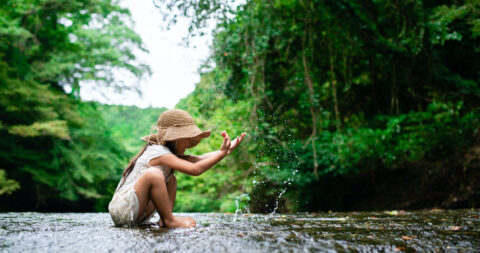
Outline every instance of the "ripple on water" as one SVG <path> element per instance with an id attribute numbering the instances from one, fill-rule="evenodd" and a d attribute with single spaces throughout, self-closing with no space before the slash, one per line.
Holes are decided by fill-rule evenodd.
<path id="1" fill-rule="evenodd" d="M 443 251 L 447 250 L 464 251 L 474 251 L 480 248 L 480 210 L 436 210 L 435 211 L 395 212 L 307 213 L 270 215 L 254 214 L 243 214 L 201 213 L 177 214 L 181 216 L 189 215 L 197 220 L 197 227 L 190 229 L 172 229 L 160 228 L 153 223 L 146 226 L 131 228 L 114 227 L 108 213 L 0 213 L 0 251 L 5 252 L 119 252 L 128 251 L 143 252 L 147 251 L 218 252 L 253 252 L 344 251 Z"/>

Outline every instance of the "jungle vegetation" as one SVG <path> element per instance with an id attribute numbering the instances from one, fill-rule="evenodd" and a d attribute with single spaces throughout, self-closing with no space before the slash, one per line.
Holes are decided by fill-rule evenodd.
<path id="1" fill-rule="evenodd" d="M 249 135 L 237 152 L 203 175 L 192 177 L 177 173 L 178 189 L 175 211 L 270 212 L 276 208 L 284 212 L 307 211 L 478 207 L 480 199 L 480 3 L 474 0 L 458 1 L 279 0 L 271 1 L 249 0 L 233 9 L 226 1 L 156 1 L 159 9 L 174 24 L 177 12 L 191 19 L 190 36 L 200 36 L 209 19 L 215 20 L 213 51 L 208 63 L 201 70 L 201 80 L 194 91 L 175 106 L 190 112 L 202 129 L 212 129 L 213 134 L 190 152 L 196 154 L 216 149 L 221 145 L 220 130 L 228 130 L 232 137 L 246 130 Z M 121 68 L 139 77 L 149 73 L 149 68 L 136 61 L 132 48 L 143 50 L 140 38 L 128 27 L 128 11 L 109 0 L 32 0 L 9 1 L 0 7 L 0 192 L 3 210 L 90 210 L 105 211 L 124 166 L 143 144 L 139 137 L 148 134 L 151 125 L 165 108 L 146 108 L 106 105 L 81 101 L 79 97 L 80 82 L 88 80 L 107 87 L 119 85 L 113 79 L 112 69 Z"/>

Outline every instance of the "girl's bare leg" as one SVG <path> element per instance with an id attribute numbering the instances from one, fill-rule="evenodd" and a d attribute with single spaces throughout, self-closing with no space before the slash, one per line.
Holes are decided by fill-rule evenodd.
<path id="1" fill-rule="evenodd" d="M 167 184 L 167 188 L 169 199 L 171 203 L 171 208 L 173 212 L 173 209 L 176 197 L 177 187 L 177 181 L 175 176 L 173 174 L 168 181 Z M 160 217 L 158 224 L 159 226 L 163 226 L 163 217 Z M 154 210 L 154 208 L 152 208 L 152 213 Z"/>
<path id="2" fill-rule="evenodd" d="M 139 214 L 144 213 L 149 201 L 152 200 L 153 204 L 160 215 L 163 219 L 163 224 L 169 227 L 194 227 L 196 224 L 194 219 L 189 217 L 174 217 L 172 213 L 172 206 L 163 174 L 159 169 L 151 168 L 146 171 L 137 181 L 134 186 L 139 202 Z"/>
<path id="3" fill-rule="evenodd" d="M 173 174 L 167 183 L 167 190 L 168 194 L 171 204 L 171 208 L 173 211 L 174 203 L 176 198 L 177 186 L 177 182 L 176 178 Z M 155 210 L 155 206 L 154 205 L 149 203 L 148 205 L 147 203 L 147 210 L 145 216 L 142 218 L 145 218 L 150 217 Z M 163 226 L 163 221 L 161 216 L 157 223 L 159 226 Z M 138 219 L 137 222 L 139 222 Z"/>
<path id="4" fill-rule="evenodd" d="M 177 187 L 177 181 L 175 176 L 173 174 L 167 184 L 167 189 L 169 197 L 171 204 L 171 209 L 173 210 L 174 205 L 176 197 Z"/>

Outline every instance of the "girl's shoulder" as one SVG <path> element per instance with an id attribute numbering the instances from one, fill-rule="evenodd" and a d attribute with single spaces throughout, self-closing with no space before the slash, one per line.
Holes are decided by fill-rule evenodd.
<path id="1" fill-rule="evenodd" d="M 147 153 L 150 155 L 158 156 L 166 154 L 172 153 L 169 148 L 163 145 L 152 144 L 146 147 L 148 148 L 145 151 L 145 153 Z"/>

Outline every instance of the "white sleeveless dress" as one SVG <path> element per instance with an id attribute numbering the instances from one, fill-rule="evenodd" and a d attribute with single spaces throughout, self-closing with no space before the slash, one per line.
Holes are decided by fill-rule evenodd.
<path id="1" fill-rule="evenodd" d="M 167 154 L 172 153 L 166 146 L 160 145 L 149 145 L 144 152 L 138 159 L 133 169 L 122 185 L 123 177 L 120 181 L 114 194 L 108 206 L 109 212 L 113 221 L 116 226 L 134 226 L 139 210 L 139 203 L 134 186 L 136 182 L 145 171 L 150 168 L 149 163 L 151 159 Z M 163 172 L 165 179 L 166 184 L 173 173 L 172 169 L 165 166 L 154 166 Z M 144 217 L 139 220 L 138 224 L 148 222 L 155 212 L 154 212 L 148 217 Z M 152 204 L 151 200 L 147 206 L 147 207 Z"/>

